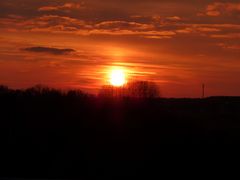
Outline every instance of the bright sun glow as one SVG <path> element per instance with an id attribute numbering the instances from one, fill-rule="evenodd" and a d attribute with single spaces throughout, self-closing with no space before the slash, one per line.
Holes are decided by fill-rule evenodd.
<path id="1" fill-rule="evenodd" d="M 115 69 L 111 71 L 110 74 L 110 81 L 111 85 L 116 86 L 123 86 L 126 82 L 126 76 L 124 71 L 120 69 Z"/>

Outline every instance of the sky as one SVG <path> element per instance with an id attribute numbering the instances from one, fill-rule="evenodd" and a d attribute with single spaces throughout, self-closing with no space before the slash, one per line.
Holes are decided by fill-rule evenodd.
<path id="1" fill-rule="evenodd" d="M 206 84 L 206 96 L 240 96 L 240 0 L 216 1 L 210 0 L 99 0 L 5 0 L 0 2 L 0 83 L 13 88 L 26 88 L 37 84 L 41 84 L 56 88 L 67 89 L 81 89 L 87 92 L 96 93 L 104 85 L 108 83 L 109 72 L 114 68 L 121 68 L 127 73 L 128 81 L 137 80 L 152 81 L 158 84 L 162 97 L 200 97 L 202 84 Z"/>

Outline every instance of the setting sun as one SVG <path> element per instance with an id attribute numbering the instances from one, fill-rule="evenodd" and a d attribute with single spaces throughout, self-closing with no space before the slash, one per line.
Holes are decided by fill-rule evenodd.
<path id="1" fill-rule="evenodd" d="M 124 71 L 120 69 L 115 69 L 111 71 L 110 74 L 110 84 L 114 86 L 123 86 L 126 82 L 126 76 Z"/>

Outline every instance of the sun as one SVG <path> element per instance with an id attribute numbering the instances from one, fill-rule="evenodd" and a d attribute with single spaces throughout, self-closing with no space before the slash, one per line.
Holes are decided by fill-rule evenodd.
<path id="1" fill-rule="evenodd" d="M 110 83 L 112 86 L 116 86 L 118 87 L 123 86 L 126 82 L 126 75 L 124 71 L 125 70 L 119 69 L 115 69 L 111 71 L 110 74 Z"/>

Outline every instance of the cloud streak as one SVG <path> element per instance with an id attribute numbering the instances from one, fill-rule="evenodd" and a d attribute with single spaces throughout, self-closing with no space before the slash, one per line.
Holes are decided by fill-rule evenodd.
<path id="1" fill-rule="evenodd" d="M 0 18 L 0 28 L 8 31 L 21 32 L 52 33 L 71 34 L 81 36 L 121 36 L 138 37 L 146 39 L 171 39 L 177 36 L 189 36 L 193 35 L 198 36 L 203 36 L 215 39 L 217 38 L 221 39 L 234 38 L 239 38 L 240 29 L 240 25 L 235 23 L 231 24 L 221 23 L 216 24 L 212 23 L 189 23 L 185 22 L 177 17 L 173 16 L 172 18 L 177 20 L 169 20 L 169 17 L 161 18 L 159 16 L 157 21 L 152 19 L 156 19 L 156 15 L 149 19 L 149 21 L 143 22 L 138 21 L 143 18 L 139 16 L 131 18 L 133 16 L 130 16 L 128 21 L 121 20 L 101 21 L 97 22 L 87 21 L 67 16 L 51 15 L 42 15 L 42 16 L 29 19 L 10 16 L 7 18 Z"/>
<path id="2" fill-rule="evenodd" d="M 214 2 L 216 3 L 209 4 L 206 8 L 206 10 L 205 14 L 208 16 L 215 16 L 226 15 L 230 15 L 235 12 L 240 12 L 240 3 L 230 3 L 218 2 Z"/>
<path id="3" fill-rule="evenodd" d="M 55 55 L 66 55 L 74 53 L 76 51 L 73 49 L 63 49 L 57 48 L 47 47 L 35 46 L 37 47 L 33 47 L 23 48 L 22 50 L 35 53 L 45 53 Z"/>
<path id="4" fill-rule="evenodd" d="M 64 3 L 66 4 L 55 6 L 43 6 L 38 9 L 38 11 L 51 11 L 66 10 L 70 10 L 79 9 L 83 8 L 83 3 L 79 4 L 81 3 Z"/>

